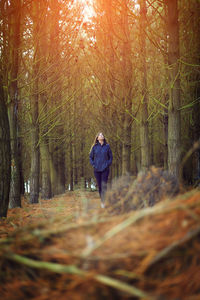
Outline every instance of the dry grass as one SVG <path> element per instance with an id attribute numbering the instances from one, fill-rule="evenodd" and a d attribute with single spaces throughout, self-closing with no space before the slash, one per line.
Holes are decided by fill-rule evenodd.
<path id="1" fill-rule="evenodd" d="M 23 208 L 10 211 L 7 220 L 1 222 L 0 231 L 3 237 L 0 241 L 0 264 L 1 268 L 0 279 L 0 292 L 3 299 L 35 299 L 39 300 L 54 299 L 168 299 L 185 299 L 196 300 L 200 298 L 200 192 L 195 190 L 171 200 L 162 202 L 153 207 L 118 216 L 111 216 L 108 210 L 99 209 L 99 201 L 97 193 L 87 193 L 81 192 L 71 193 L 49 200 L 42 201 L 38 204 L 28 205 L 25 200 Z"/>

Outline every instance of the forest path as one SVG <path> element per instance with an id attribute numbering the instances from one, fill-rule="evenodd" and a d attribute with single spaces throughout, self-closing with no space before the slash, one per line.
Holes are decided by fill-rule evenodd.
<path id="1" fill-rule="evenodd" d="M 74 222 L 78 222 L 83 218 L 90 218 L 96 216 L 103 211 L 100 206 L 100 201 L 99 197 L 98 192 L 90 192 L 79 190 L 75 190 L 77 191 L 70 192 L 57 196 L 47 200 L 40 199 L 39 203 L 33 204 L 28 203 L 28 199 L 25 197 L 23 197 L 22 202 L 22 208 L 17 208 L 9 209 L 8 214 L 6 219 L 0 221 L 0 238 L 5 237 L 11 232 L 18 228 L 28 225 L 56 219 L 62 219 L 64 222 L 68 220 Z"/>

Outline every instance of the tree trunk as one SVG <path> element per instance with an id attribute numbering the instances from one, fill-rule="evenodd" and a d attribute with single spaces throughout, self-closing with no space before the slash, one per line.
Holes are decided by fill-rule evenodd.
<path id="1" fill-rule="evenodd" d="M 147 12 L 146 5 L 146 0 L 141 0 L 140 3 L 140 33 L 139 31 L 140 37 L 140 53 L 141 57 L 142 79 L 142 94 L 141 105 L 140 122 L 141 120 L 140 128 L 140 132 L 141 154 L 141 170 L 145 170 L 149 168 L 150 164 L 150 150 L 148 122 L 148 104 L 147 85 L 147 81 L 146 60 L 146 39 L 145 35 L 146 25 L 146 16 Z"/>
<path id="2" fill-rule="evenodd" d="M 81 141 L 81 151 L 80 166 L 80 177 L 81 185 L 81 189 L 86 189 L 86 182 L 84 168 L 85 164 L 84 155 L 85 142 Z"/>
<path id="3" fill-rule="evenodd" d="M 54 147 L 52 142 L 51 141 L 49 145 L 50 157 L 50 173 L 51 187 L 51 191 L 52 197 L 57 194 L 57 173 L 55 165 L 55 160 Z"/>
<path id="4" fill-rule="evenodd" d="M 8 206 L 9 200 L 10 178 L 10 166 L 11 162 L 10 143 L 10 139 L 9 124 L 7 112 L 6 107 L 4 100 L 4 95 L 2 86 L 2 82 L 0 80 L 0 218 L 2 217 L 6 217 L 7 215 Z"/>
<path id="5" fill-rule="evenodd" d="M 14 11 L 16 11 L 16 14 L 12 13 L 10 14 L 9 23 L 9 58 L 10 68 L 8 71 L 8 113 L 10 129 L 11 149 L 11 161 L 12 159 L 11 168 L 11 178 L 9 202 L 9 207 L 12 208 L 17 207 L 21 207 L 21 203 L 20 190 L 21 190 L 20 181 L 19 147 L 18 138 L 18 94 L 17 80 L 18 72 L 18 55 L 20 40 L 20 2 L 21 1 L 17 0 L 13 6 Z"/>
<path id="6" fill-rule="evenodd" d="M 168 119 L 168 168 L 171 173 L 178 177 L 179 176 L 180 156 L 180 109 L 180 86 L 179 63 L 178 64 L 179 56 L 179 35 L 178 12 L 178 0 L 167 0 L 168 14 L 168 23 L 169 45 L 169 50 L 168 54 L 169 60 L 169 67 L 170 85 L 169 96 Z"/>
<path id="7" fill-rule="evenodd" d="M 42 178 L 41 187 L 41 198 L 44 199 L 49 199 L 52 197 L 51 188 L 50 168 L 50 156 L 48 142 L 46 139 L 42 139 L 41 144 L 40 142 L 41 166 L 41 173 Z"/>
<path id="8" fill-rule="evenodd" d="M 38 203 L 39 193 L 39 184 L 40 164 L 39 145 L 38 146 L 39 138 L 38 117 L 38 106 L 37 95 L 33 96 L 32 97 L 32 111 L 31 109 L 32 117 L 32 127 L 31 134 L 32 132 L 31 139 L 31 166 L 30 185 L 30 203 Z"/>
<path id="9" fill-rule="evenodd" d="M 124 126 L 123 140 L 122 149 L 122 174 L 125 175 L 125 174 L 130 172 L 130 163 L 131 145 L 131 124 L 132 120 L 130 116 L 127 114 L 125 115 Z"/>
<path id="10" fill-rule="evenodd" d="M 74 189 L 74 175 L 73 160 L 73 144 L 72 146 L 73 141 L 72 138 L 73 140 L 71 129 L 70 130 L 70 137 L 69 144 L 70 142 L 69 149 L 69 166 L 70 182 L 70 190 L 73 191 Z"/>
<path id="11" fill-rule="evenodd" d="M 193 138 L 194 142 L 200 141 L 200 124 L 199 120 L 200 114 L 200 100 L 199 101 L 194 107 L 193 110 L 193 129 L 192 127 L 193 133 Z M 193 182 L 197 181 L 197 183 L 200 179 L 200 149 L 197 149 L 195 153 L 194 154 L 192 161 L 192 172 Z M 200 92 L 200 87 L 197 87 L 196 90 L 196 99 L 200 99 Z"/>
<path id="12" fill-rule="evenodd" d="M 39 143 L 39 135 L 38 112 L 38 75 L 39 69 L 38 40 L 38 30 L 39 26 L 38 22 L 39 10 L 39 2 L 32 2 L 32 8 L 34 20 L 33 27 L 33 33 L 34 55 L 34 60 L 33 73 L 32 75 L 35 79 L 32 87 L 31 106 L 31 119 L 32 117 L 31 126 L 31 164 L 30 185 L 30 203 L 38 203 L 39 193 L 39 182 L 40 166 Z"/>
<path id="13" fill-rule="evenodd" d="M 63 151 L 61 147 L 57 147 L 57 156 L 56 154 L 57 159 L 56 163 L 57 177 L 57 194 L 63 194 L 65 191 L 65 157 Z"/>
<path id="14" fill-rule="evenodd" d="M 15 104 L 11 103 L 10 103 L 8 107 L 8 111 L 10 130 L 10 135 L 11 155 L 11 176 L 10 189 L 9 202 L 9 206 L 10 208 L 21 207 L 21 199 L 20 192 L 21 190 L 20 179 L 19 158 L 20 160 L 19 153 L 18 145 L 17 120 L 17 114 L 15 111 Z"/>
<path id="15" fill-rule="evenodd" d="M 167 170 L 168 168 L 168 110 L 167 112 L 165 108 L 163 118 L 163 123 L 164 127 L 163 125 L 164 135 L 164 169 Z"/>

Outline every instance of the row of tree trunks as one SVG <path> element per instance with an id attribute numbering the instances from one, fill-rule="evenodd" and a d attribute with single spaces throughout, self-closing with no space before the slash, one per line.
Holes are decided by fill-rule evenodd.
<path id="1" fill-rule="evenodd" d="M 56 99 L 61 98 L 61 85 L 59 89 L 59 82 L 55 93 L 53 89 L 49 98 L 47 98 L 45 88 L 48 83 L 48 76 L 53 76 L 44 70 L 51 62 L 51 58 L 58 54 L 53 51 L 54 47 L 51 45 L 55 45 L 57 40 L 56 35 L 59 29 L 57 19 L 59 14 L 54 14 L 51 19 L 53 28 L 48 28 L 47 10 L 48 6 L 46 1 L 42 2 L 36 2 L 32 3 L 33 25 L 33 34 L 34 56 L 33 68 L 32 73 L 33 81 L 31 101 L 31 115 L 32 119 L 31 126 L 31 141 L 32 145 L 31 152 L 31 163 L 30 186 L 30 203 L 37 203 L 39 198 L 39 190 L 41 186 L 41 197 L 44 199 L 48 199 L 55 195 L 63 193 L 65 190 L 65 178 L 64 157 L 62 149 L 57 147 L 49 129 L 45 122 L 48 123 L 46 117 L 50 111 L 51 122 L 55 122 L 53 112 L 51 114 L 52 106 Z M 42 93 L 39 89 L 39 84 L 44 87 Z M 57 132 L 57 140 L 59 140 L 59 136 L 62 132 Z M 59 107 L 56 112 L 61 114 Z M 40 120 L 45 120 L 44 123 L 40 124 Z M 47 39 L 49 35 L 51 39 Z"/>
<path id="2" fill-rule="evenodd" d="M 124 35 L 122 47 L 123 59 L 122 57 L 123 79 L 123 99 L 122 97 L 124 112 L 123 121 L 122 150 L 122 173 L 123 175 L 130 172 L 130 168 L 131 146 L 131 137 L 132 117 L 129 115 L 132 110 L 132 73 L 133 71 L 132 66 L 131 55 L 131 51 L 130 32 L 128 24 L 128 2 L 129 1 L 125 0 L 122 6 L 122 23 L 124 26 Z"/>
<path id="3" fill-rule="evenodd" d="M 109 0 L 103 1 L 106 6 L 107 22 L 98 27 L 100 33 L 96 41 L 100 50 L 105 58 L 105 70 L 99 70 L 99 96 L 104 104 L 96 106 L 103 109 L 103 128 L 108 131 L 112 129 L 111 133 L 116 137 L 114 148 L 118 156 L 118 162 L 113 164 L 116 174 L 120 175 L 130 171 L 131 163 L 134 159 L 135 170 L 143 170 L 149 167 L 151 153 L 151 162 L 155 162 L 153 142 L 149 146 L 149 134 L 155 139 L 153 128 L 149 133 L 148 105 L 150 101 L 147 91 L 149 90 L 147 79 L 148 71 L 146 62 L 149 46 L 146 34 L 151 25 L 147 24 L 148 20 L 146 5 L 147 0 L 140 0 L 140 14 L 138 18 L 130 19 L 130 9 L 131 1 L 121 1 Z M 51 63 L 57 68 L 57 62 L 70 44 L 66 40 L 63 46 L 59 38 L 59 20 L 61 12 L 59 10 L 60 1 L 35 1 L 27 3 L 30 7 L 31 20 L 30 24 L 31 46 L 34 50 L 27 59 L 31 66 L 28 71 L 32 74 L 29 79 L 32 85 L 30 96 L 31 112 L 31 140 L 32 144 L 31 155 L 31 188 L 30 203 L 38 202 L 39 192 L 39 178 L 41 181 L 42 197 L 46 199 L 65 190 L 65 168 L 68 167 L 68 182 L 73 190 L 74 183 L 78 183 L 79 178 L 84 176 L 83 160 L 81 160 L 81 173 L 79 169 L 79 145 L 76 139 L 77 128 L 76 123 L 80 117 L 78 111 L 78 98 L 74 97 L 73 102 L 69 107 L 69 113 L 68 128 L 63 125 L 66 120 L 62 117 L 62 109 L 57 110 L 60 120 L 61 128 L 55 123 L 54 136 L 51 140 L 51 134 L 45 126 L 41 127 L 40 119 L 42 110 L 47 116 L 53 105 L 54 109 L 62 102 L 62 83 L 66 84 L 67 79 L 56 82 L 51 91 L 48 87 L 48 78 L 53 74 L 45 74 L 45 67 L 49 71 Z M 170 103 L 165 111 L 164 122 L 164 168 L 169 168 L 170 172 L 178 177 L 180 161 L 180 108 L 179 31 L 178 0 L 168 0 L 166 4 L 166 16 L 168 32 L 164 36 L 166 40 L 166 54 L 168 55 L 169 77 L 165 80 L 170 87 L 163 104 Z M 9 63 L 7 100 L 10 126 L 12 162 L 12 177 L 10 195 L 10 207 L 20 206 L 20 176 L 18 138 L 18 118 L 17 114 L 18 104 L 18 51 L 20 43 L 20 0 L 3 2 L 14 7 L 15 15 L 9 14 L 7 25 L 5 29 L 7 36 L 3 41 L 5 50 L 9 45 L 8 58 Z M 140 133 L 140 154 L 131 153 L 137 140 L 133 133 L 133 120 L 131 116 L 133 112 L 134 67 L 134 49 L 131 28 L 134 28 L 136 37 L 140 39 L 140 44 L 139 58 L 141 66 L 141 73 L 138 80 L 141 84 L 140 128 L 136 131 Z M 81 67 L 73 68 L 77 80 L 72 89 L 78 90 L 82 83 L 77 76 Z M 64 142 L 59 143 L 59 137 L 67 135 L 68 156 L 65 153 Z M 48 15 L 50 27 L 40 22 Z M 131 25 L 131 19 L 139 25 L 140 31 L 135 27 Z M 194 116 L 196 124 L 198 123 L 198 114 L 196 109 Z M 110 35 L 105 36 L 103 30 L 110 30 Z M 120 4 L 115 11 L 115 3 Z M 45 92 L 40 92 L 44 84 Z M 44 25 L 46 33 L 40 28 Z M 72 64 L 74 51 L 70 59 Z M 101 20 L 105 19 L 103 13 Z M 137 30 L 141 34 L 137 36 Z M 97 63 L 97 69 L 101 65 Z M 113 120 L 114 126 L 110 125 Z M 55 71 L 57 77 L 59 72 Z M 117 18 L 117 22 L 113 21 Z M 115 136 L 115 128 L 117 132 Z"/>
<path id="4" fill-rule="evenodd" d="M 148 112 L 148 93 L 147 80 L 147 76 L 146 57 L 147 59 L 146 44 L 147 16 L 146 0 L 140 0 L 140 17 L 139 21 L 140 33 L 140 54 L 141 58 L 140 59 L 142 75 L 141 76 L 141 81 L 142 87 L 141 94 L 140 117 L 140 133 L 141 155 L 141 170 L 144 171 L 148 169 L 150 165 L 150 150 L 149 135 Z"/>
<path id="5" fill-rule="evenodd" d="M 8 70 L 8 113 L 10 128 L 11 159 L 11 175 L 10 196 L 9 207 L 12 208 L 21 206 L 21 196 L 20 173 L 20 165 L 19 144 L 18 133 L 19 129 L 18 124 L 18 103 L 19 99 L 18 92 L 18 67 L 19 63 L 18 54 L 20 43 L 20 24 L 21 0 L 18 0 L 12 3 L 12 9 L 17 13 L 11 13 L 8 18 L 9 20 L 9 36 L 8 40 L 9 48 L 9 58 L 10 66 Z"/>
<path id="6" fill-rule="evenodd" d="M 55 127 L 54 135 L 54 139 L 51 138 L 53 134 L 49 133 L 50 164 L 51 180 L 51 192 L 52 196 L 64 193 L 65 191 L 65 159 L 64 150 L 60 143 L 61 136 L 63 136 L 64 129 L 60 126 L 57 127 L 59 128 Z M 61 56 L 60 49 L 60 41 L 59 30 L 60 32 L 59 23 L 59 1 L 50 0 L 48 4 L 51 10 L 51 15 L 45 26 L 49 31 L 47 34 L 50 37 L 49 44 L 46 45 L 46 49 L 49 49 L 45 56 L 50 57 L 49 64 L 54 63 L 55 57 L 58 62 Z M 62 116 L 63 112 L 61 106 L 59 105 L 63 104 L 62 97 L 62 81 L 58 78 L 53 77 L 57 83 L 51 93 L 51 101 L 49 101 L 48 107 L 54 103 L 56 107 L 56 102 L 59 106 L 57 110 L 57 115 L 60 115 L 59 121 L 64 123 L 65 121 Z M 49 75 L 47 72 L 47 78 Z M 47 25 L 50 24 L 50 26 Z"/>
<path id="7" fill-rule="evenodd" d="M 47 92 L 45 88 L 48 77 L 48 73 L 46 69 L 48 65 L 48 58 L 50 51 L 50 47 L 48 39 L 48 26 L 50 19 L 46 17 L 47 6 L 47 2 L 43 1 L 40 5 L 40 23 L 39 41 L 38 46 L 41 59 L 40 64 L 40 83 L 42 86 L 44 91 L 39 94 L 39 120 L 44 120 L 44 122 L 40 121 L 41 125 L 39 126 L 40 134 L 40 140 L 39 144 L 40 148 L 40 170 L 41 174 L 40 175 L 41 181 L 40 186 L 41 184 L 41 199 L 50 199 L 52 196 L 52 188 L 53 184 L 51 180 L 50 163 L 51 159 L 49 146 L 49 142 L 48 127 L 45 123 L 49 123 L 46 121 L 48 114 L 48 110 L 52 109 L 50 104 L 49 104 Z"/>

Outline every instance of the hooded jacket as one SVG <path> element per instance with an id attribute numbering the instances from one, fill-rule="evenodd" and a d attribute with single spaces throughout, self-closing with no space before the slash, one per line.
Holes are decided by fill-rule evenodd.
<path id="1" fill-rule="evenodd" d="M 93 167 L 95 171 L 100 172 L 104 171 L 107 168 L 112 164 L 113 155 L 111 150 L 109 144 L 105 143 L 102 145 L 98 142 L 93 146 L 89 156 L 90 162 Z"/>

